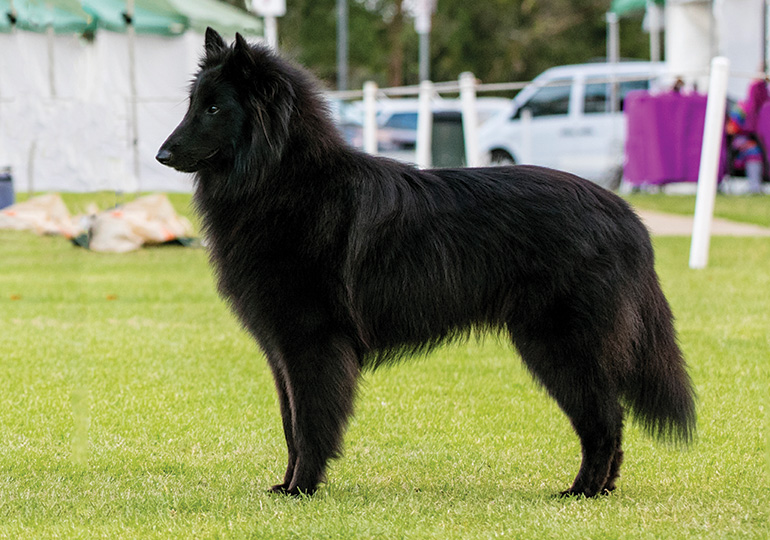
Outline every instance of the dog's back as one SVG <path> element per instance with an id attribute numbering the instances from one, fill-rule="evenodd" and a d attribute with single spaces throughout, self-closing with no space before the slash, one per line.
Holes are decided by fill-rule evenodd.
<path id="1" fill-rule="evenodd" d="M 370 322 L 373 343 L 386 347 L 413 333 L 403 325 L 421 321 L 423 330 L 415 328 L 413 338 L 417 343 L 432 339 L 444 329 L 474 325 L 502 326 L 519 313 L 531 318 L 538 305 L 550 304 L 556 295 L 580 296 L 580 292 L 604 286 L 606 295 L 618 295 L 628 281 L 637 281 L 642 267 L 652 268 L 652 254 L 646 229 L 622 200 L 594 185 L 568 174 L 535 167 L 419 171 L 396 164 L 380 164 L 391 174 L 376 182 L 363 178 L 357 188 L 361 194 L 350 239 L 346 283 L 358 305 L 353 308 Z M 384 300 L 383 291 L 395 291 Z M 404 316 L 404 311 L 415 312 L 413 317 Z"/>

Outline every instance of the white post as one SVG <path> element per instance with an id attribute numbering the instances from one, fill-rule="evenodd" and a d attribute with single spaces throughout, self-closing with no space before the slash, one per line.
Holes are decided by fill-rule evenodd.
<path id="1" fill-rule="evenodd" d="M 646 13 L 648 20 L 650 39 L 650 61 L 657 62 L 661 60 L 661 50 L 660 43 L 661 31 L 663 28 L 663 9 L 653 0 L 647 0 L 646 5 Z"/>
<path id="2" fill-rule="evenodd" d="M 337 90 L 347 90 L 348 86 L 348 76 L 349 68 L 348 64 L 349 50 L 349 11 L 348 0 L 336 0 L 337 14 L 337 31 L 336 36 L 337 42 L 336 46 L 337 74 Z"/>
<path id="3" fill-rule="evenodd" d="M 436 0 L 418 0 L 413 6 L 415 29 L 419 37 L 419 47 L 418 51 L 419 65 L 419 81 L 430 80 L 430 43 L 431 19 L 436 7 Z"/>
<path id="4" fill-rule="evenodd" d="M 286 11 L 286 0 L 251 0 L 251 10 L 263 18 L 265 41 L 272 49 L 278 49 L 278 37 L 277 18 L 285 15 Z"/>
<path id="5" fill-rule="evenodd" d="M 618 63 L 620 56 L 619 25 L 618 14 L 609 11 L 605 16 L 607 26 L 606 61 L 612 63 Z"/>
<path id="6" fill-rule="evenodd" d="M 278 40 L 277 17 L 270 15 L 264 17 L 264 24 L 265 38 L 268 45 L 272 48 L 277 50 L 278 46 Z"/>
<path id="7" fill-rule="evenodd" d="M 606 17 L 608 38 L 607 39 L 607 49 L 606 54 L 608 63 L 617 64 L 620 59 L 619 19 L 617 14 L 613 12 L 607 12 Z M 616 69 L 613 65 L 610 74 L 610 112 L 619 112 L 618 88 L 618 84 L 615 79 Z"/>
<path id="8" fill-rule="evenodd" d="M 370 154 L 376 154 L 378 149 L 377 140 L 376 109 L 376 100 L 378 88 L 377 84 L 371 80 L 364 83 L 363 90 L 364 117 L 363 120 L 363 137 L 364 151 Z"/>
<path id="9" fill-rule="evenodd" d="M 480 157 L 478 149 L 478 140 L 477 136 L 478 126 L 476 102 L 476 80 L 474 75 L 469 72 L 463 72 L 459 78 L 462 112 L 462 119 L 466 157 L 466 166 L 471 167 L 476 167 L 480 165 Z"/>
<path id="10" fill-rule="evenodd" d="M 418 109 L 416 141 L 416 163 L 419 168 L 429 168 L 432 164 L 432 126 L 433 122 L 432 103 L 434 90 L 432 81 L 424 80 L 420 83 Z"/>
<path id="11" fill-rule="evenodd" d="M 712 60 L 699 172 L 697 188 L 689 266 L 694 269 L 705 268 L 708 260 L 711 224 L 716 193 L 717 180 L 724 123 L 729 65 L 729 60 L 724 57 L 716 57 Z"/>
<path id="12" fill-rule="evenodd" d="M 533 150 L 532 141 L 532 111 L 528 107 L 521 110 L 521 122 L 522 144 L 521 154 L 519 157 L 519 163 L 524 164 L 530 164 L 533 162 L 532 155 Z"/>
<path id="13" fill-rule="evenodd" d="M 46 29 L 47 40 L 48 64 L 48 73 L 50 97 L 55 100 L 57 96 L 55 70 L 55 45 L 54 41 L 55 37 L 55 32 L 52 21 Z M 53 9 L 51 6 L 51 12 Z"/>

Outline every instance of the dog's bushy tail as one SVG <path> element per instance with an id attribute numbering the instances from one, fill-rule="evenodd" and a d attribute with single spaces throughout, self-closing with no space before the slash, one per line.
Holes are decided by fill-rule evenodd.
<path id="1" fill-rule="evenodd" d="M 635 366 L 624 393 L 636 420 L 652 435 L 664 441 L 690 443 L 694 437 L 696 425 L 695 394 L 692 382 L 687 372 L 685 361 L 676 339 L 670 308 L 655 279 L 655 287 L 648 291 L 641 307 L 642 328 L 635 349 Z"/>

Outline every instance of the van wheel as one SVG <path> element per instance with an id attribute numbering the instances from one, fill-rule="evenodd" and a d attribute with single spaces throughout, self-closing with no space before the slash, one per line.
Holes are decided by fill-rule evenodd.
<path id="1" fill-rule="evenodd" d="M 491 151 L 490 160 L 490 165 L 495 166 L 505 166 L 517 164 L 514 159 L 507 151 L 499 149 Z"/>

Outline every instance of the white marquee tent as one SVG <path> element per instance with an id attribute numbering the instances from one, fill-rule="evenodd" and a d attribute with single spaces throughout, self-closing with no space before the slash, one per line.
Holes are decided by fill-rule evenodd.
<path id="1" fill-rule="evenodd" d="M 192 188 L 188 177 L 156 164 L 154 157 L 157 149 L 185 113 L 187 87 L 202 51 L 205 26 L 210 25 L 232 39 L 236 30 L 255 38 L 262 35 L 262 20 L 213 0 L 135 0 L 132 21 L 136 38 L 126 31 L 126 3 L 121 0 L 0 0 L 0 131 L 0 167 L 11 166 L 16 190 L 101 191 L 188 191 Z"/>

